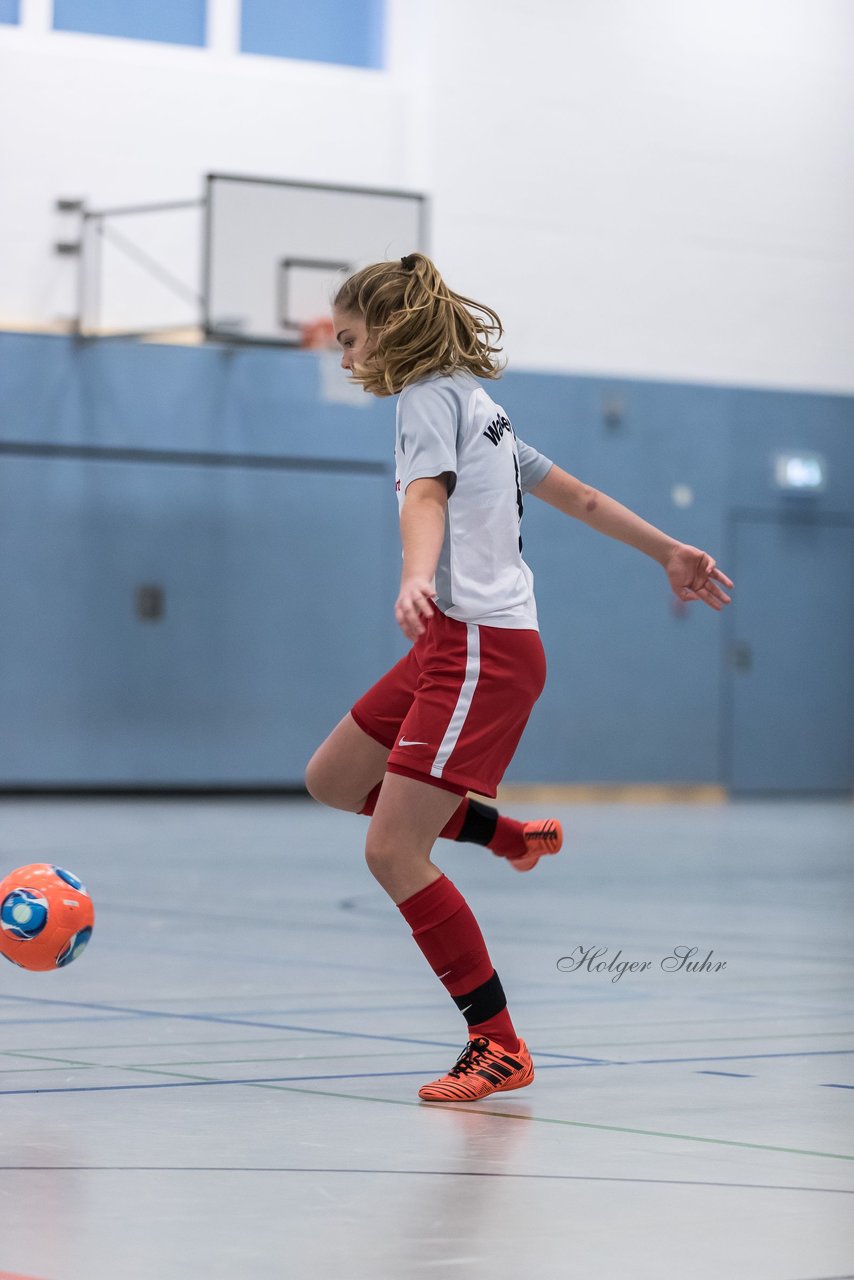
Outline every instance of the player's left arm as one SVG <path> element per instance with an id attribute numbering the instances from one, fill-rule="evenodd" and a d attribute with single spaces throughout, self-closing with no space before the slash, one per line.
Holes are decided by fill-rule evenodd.
<path id="1" fill-rule="evenodd" d="M 673 539 L 609 496 L 589 486 L 556 465 L 552 465 L 545 477 L 530 491 L 534 496 L 601 533 L 632 546 L 656 560 L 664 568 L 673 592 L 684 601 L 699 599 L 719 612 L 731 600 L 719 584 L 732 588 L 734 583 L 717 568 L 714 558 L 700 549 Z"/>

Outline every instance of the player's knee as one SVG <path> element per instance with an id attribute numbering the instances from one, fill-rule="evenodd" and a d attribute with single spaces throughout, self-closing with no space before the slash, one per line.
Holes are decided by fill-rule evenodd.
<path id="1" fill-rule="evenodd" d="M 305 771 L 305 786 L 312 798 L 326 806 L 350 812 L 356 812 L 364 801 L 353 797 L 342 784 L 341 780 L 324 762 L 319 751 L 310 760 Z"/>
<path id="2" fill-rule="evenodd" d="M 312 798 L 329 807 L 341 807 L 337 802 L 337 794 L 333 779 L 319 758 L 316 752 L 306 767 L 305 776 L 305 786 Z"/>
<path id="3" fill-rule="evenodd" d="M 382 883 L 387 879 L 400 857 L 400 848 L 391 845 L 380 836 L 369 831 L 365 849 L 365 861 L 373 876 Z"/>

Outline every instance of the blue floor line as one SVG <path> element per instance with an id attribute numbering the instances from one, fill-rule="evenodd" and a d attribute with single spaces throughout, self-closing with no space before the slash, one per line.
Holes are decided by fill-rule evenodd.
<path id="1" fill-rule="evenodd" d="M 496 1171 L 492 1170 L 357 1168 L 280 1166 L 152 1166 L 136 1165 L 126 1166 L 104 1165 L 0 1165 L 0 1172 L 26 1173 L 91 1172 L 215 1173 L 272 1173 L 370 1175 L 454 1178 L 453 1177 L 621 1183 L 684 1186 L 698 1186 L 731 1189 L 752 1189 L 854 1195 L 854 1189 L 799 1186 L 787 1184 L 762 1184 L 686 1179 L 646 1178 L 623 1176 L 555 1174 Z"/>
<path id="2" fill-rule="evenodd" d="M 619 1065 L 678 1064 L 702 1061 L 726 1061 L 829 1056 L 842 1056 L 854 1054 L 854 1049 L 832 1049 L 830 1050 L 798 1051 L 775 1053 L 763 1053 L 747 1054 L 709 1055 L 694 1057 L 647 1059 L 622 1060 Z"/>
<path id="3" fill-rule="evenodd" d="M 417 1070 L 382 1072 L 344 1073 L 266 1077 L 226 1078 L 195 1080 L 171 1080 L 156 1082 L 84 1086 L 42 1087 L 19 1089 L 0 1089 L 0 1096 L 9 1096 L 98 1092 L 107 1091 L 140 1091 L 158 1089 L 270 1084 L 300 1084 L 309 1082 L 339 1080 L 361 1080 L 416 1077 L 422 1077 L 428 1068 Z M 544 1063 L 537 1061 L 538 1073 L 555 1070 L 578 1069 L 595 1065 L 612 1066 L 637 1065 L 629 1063 L 597 1063 L 575 1062 Z M 107 1065 L 101 1069 L 118 1071 L 138 1069 Z M 56 1070 L 61 1072 L 64 1068 L 58 1064 Z M 731 1074 L 710 1072 L 702 1074 Z M 99 1064 L 94 1064 L 93 1069 L 97 1069 Z M 443 1048 L 434 1044 L 433 1048 Z"/>
<path id="4" fill-rule="evenodd" d="M 707 1074 L 711 1075 L 735 1078 L 755 1078 L 751 1074 L 709 1070 L 702 1070 L 695 1072 L 698 1074 Z"/>
<path id="5" fill-rule="evenodd" d="M 133 1014 L 117 1014 L 113 1016 L 105 1015 L 101 1016 L 93 1015 L 29 1019 L 25 1018 L 5 1019 L 0 1017 L 0 1028 L 15 1026 L 50 1026 L 68 1023 L 108 1023 L 134 1021 L 139 1019 L 139 1015 Z"/>
<path id="6" fill-rule="evenodd" d="M 416 1076 L 424 1078 L 425 1070 L 416 1071 L 317 1075 L 311 1076 L 260 1077 L 228 1079 L 186 1080 L 94 1086 L 73 1086 L 7 1090 L 0 1090 L 0 1096 L 19 1096 L 33 1094 L 59 1094 L 100 1092 L 139 1091 L 243 1085 L 298 1083 L 322 1081 L 369 1079 Z"/>
<path id="7" fill-rule="evenodd" d="M 104 1012 L 130 1015 L 145 1019 L 160 1019 L 201 1022 L 230 1027 L 242 1026 L 305 1034 L 426 1046 L 436 1048 L 458 1048 L 459 1041 L 444 1042 L 419 1038 L 376 1034 L 358 1031 L 350 1031 L 231 1018 L 208 1014 L 145 1010 L 87 1002 L 70 1002 L 39 998 L 8 996 L 4 998 L 36 1004 L 52 1004 L 67 1008 L 95 1009 Z M 733 1061 L 826 1056 L 846 1056 L 854 1054 L 854 1049 L 823 1050 L 744 1054 L 708 1055 L 646 1059 L 606 1059 L 572 1058 L 569 1065 L 623 1066 L 681 1064 L 702 1061 Z M 568 1055 L 552 1054 L 545 1050 L 541 1056 L 565 1060 Z"/>
<path id="8" fill-rule="evenodd" d="M 126 1007 L 84 1002 L 53 1001 L 49 999 L 11 996 L 5 998 L 37 1004 L 58 1004 L 64 1007 L 91 1009 L 143 1019 L 160 1019 L 201 1022 L 230 1027 L 242 1026 L 324 1036 L 379 1041 L 385 1043 L 397 1043 L 459 1050 L 463 1041 L 463 1034 L 454 1042 L 364 1032 L 332 1029 L 219 1016 L 210 1014 L 135 1009 Z M 611 1060 L 568 1055 L 547 1055 L 561 1058 L 569 1057 L 580 1062 L 593 1064 L 606 1063 Z M 60 1021 L 73 1021 L 77 1019 L 45 1019 L 45 1026 Z M 0 1020 L 0 1026 L 12 1024 L 15 1020 Z"/>
<path id="9" fill-rule="evenodd" d="M 67 1008 L 95 1009 L 104 1012 L 128 1015 L 143 1020 L 167 1020 L 200 1022 L 229 1027 L 245 1026 L 255 1028 L 348 1038 L 355 1038 L 393 1043 L 407 1043 L 436 1046 L 438 1042 L 416 1038 L 346 1031 L 317 1027 L 234 1018 L 226 1018 L 211 1014 L 191 1013 L 139 1009 L 88 1002 L 67 1002 L 36 999 L 32 1003 L 59 1004 Z M 457 1040 L 452 1043 L 440 1044 L 438 1047 L 457 1047 Z M 24 997 L 11 997 L 23 1001 L 29 999 Z"/>

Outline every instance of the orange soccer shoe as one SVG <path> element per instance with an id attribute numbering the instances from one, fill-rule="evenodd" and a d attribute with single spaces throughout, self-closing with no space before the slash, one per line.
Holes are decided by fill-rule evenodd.
<path id="1" fill-rule="evenodd" d="M 528 1086 L 534 1079 L 533 1064 L 525 1042 L 520 1040 L 518 1050 L 512 1054 L 499 1044 L 483 1036 L 469 1041 L 448 1074 L 422 1087 L 418 1096 L 425 1101 L 448 1102 L 477 1101 L 499 1091 L 507 1091 Z"/>
<path id="2" fill-rule="evenodd" d="M 554 818 L 523 823 L 523 832 L 527 851 L 518 857 L 508 857 L 507 861 L 519 872 L 527 871 L 535 867 L 542 856 L 558 853 L 562 847 L 563 835 L 561 823 Z"/>

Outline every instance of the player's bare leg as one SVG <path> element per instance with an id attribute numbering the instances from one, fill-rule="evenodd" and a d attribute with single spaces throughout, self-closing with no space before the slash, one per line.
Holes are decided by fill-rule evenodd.
<path id="1" fill-rule="evenodd" d="M 361 729 L 349 712 L 316 751 L 306 769 L 306 785 L 312 797 L 329 807 L 370 816 L 374 812 L 390 750 Z M 478 801 L 458 798 L 457 803 L 439 836 L 463 843 L 476 843 L 488 848 L 519 871 L 532 870 L 542 856 L 558 853 L 562 845 L 562 827 L 555 818 L 522 823 L 498 814 L 497 810 Z"/>
<path id="2" fill-rule="evenodd" d="M 432 846 L 460 804 L 460 795 L 396 774 L 385 774 L 366 840 L 366 860 L 372 873 L 396 904 L 422 889 L 441 876 L 442 872 L 431 861 Z"/>
<path id="3" fill-rule="evenodd" d="M 306 786 L 313 798 L 330 807 L 356 813 L 363 811 L 368 797 L 383 779 L 390 750 L 362 730 L 348 713 L 315 752 L 306 769 Z"/>
<path id="4" fill-rule="evenodd" d="M 367 836 L 366 861 L 372 873 L 398 907 L 422 953 L 466 1020 L 469 1041 L 448 1074 L 421 1087 L 418 1095 L 426 1101 L 469 1101 L 532 1083 L 534 1070 L 526 1044 L 518 1037 L 509 1014 L 502 984 L 492 965 L 480 928 L 465 898 L 432 861 L 431 853 L 435 840 L 453 815 L 458 796 L 421 781 L 389 772 L 383 781 Z"/>

